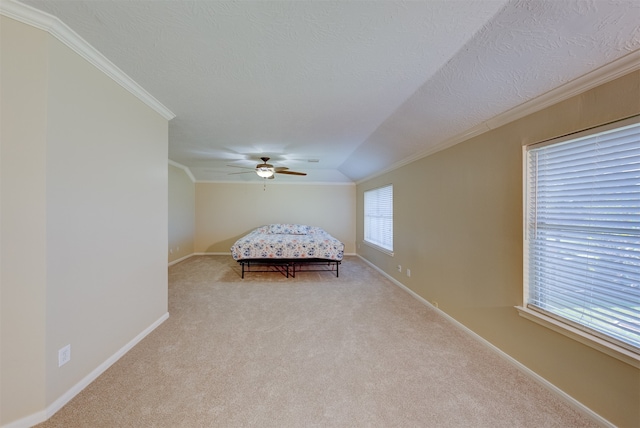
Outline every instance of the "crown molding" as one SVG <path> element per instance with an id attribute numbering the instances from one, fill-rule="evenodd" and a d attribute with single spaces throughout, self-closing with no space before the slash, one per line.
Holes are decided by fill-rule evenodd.
<path id="1" fill-rule="evenodd" d="M 485 122 L 489 129 L 494 129 L 508 123 L 580 94 L 601 85 L 635 71 L 640 70 L 640 50 L 636 50 L 610 63 L 600 67 L 584 75 L 566 83 L 559 87 L 511 109 Z"/>
<path id="2" fill-rule="evenodd" d="M 173 119 L 176 115 L 156 99 L 114 64 L 65 24 L 56 17 L 14 0 L 0 0 L 0 14 L 49 33 L 97 68 L 158 113 L 167 120 Z"/>
<path id="3" fill-rule="evenodd" d="M 188 167 L 178 163 L 169 159 L 168 164 L 184 170 L 192 182 L 193 183 L 197 182 L 194 176 Z"/>
<path id="4" fill-rule="evenodd" d="M 365 178 L 355 181 L 359 184 L 390 172 L 408 164 L 487 132 L 565 100 L 640 69 L 640 50 L 636 50 L 610 63 L 600 67 L 586 74 L 502 113 L 471 128 L 464 132 L 444 140 L 414 155 L 397 162 L 385 169 Z"/>

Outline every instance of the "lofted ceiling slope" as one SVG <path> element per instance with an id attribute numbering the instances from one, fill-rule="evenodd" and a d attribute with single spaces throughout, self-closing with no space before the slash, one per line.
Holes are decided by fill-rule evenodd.
<path id="1" fill-rule="evenodd" d="M 59 18 L 176 115 L 169 123 L 169 159 L 188 168 L 198 181 L 260 181 L 254 173 L 238 174 L 237 166 L 254 167 L 261 156 L 271 157 L 270 163 L 309 173 L 306 177 L 277 176 L 282 182 L 351 182 L 365 179 L 437 148 L 516 107 L 621 58 L 640 54 L 640 2 L 636 0 L 605 0 L 521 1 L 493 0 L 353 1 L 258 1 L 26 0 L 22 2 Z"/>

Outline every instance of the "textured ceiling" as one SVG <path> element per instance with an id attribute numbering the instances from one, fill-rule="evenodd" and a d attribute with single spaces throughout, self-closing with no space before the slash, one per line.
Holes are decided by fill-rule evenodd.
<path id="1" fill-rule="evenodd" d="M 386 1 L 190 1 L 24 0 L 27 4 L 56 16 L 177 115 L 169 124 L 169 159 L 188 167 L 198 180 L 260 181 L 255 174 L 229 175 L 240 170 L 227 165 L 254 166 L 261 155 L 270 156 L 275 165 L 308 172 L 308 177 L 278 176 L 278 181 L 315 182 L 347 182 L 360 180 L 413 157 L 500 114 L 632 52 L 640 52 L 640 0 L 550 1 L 462 0 Z"/>

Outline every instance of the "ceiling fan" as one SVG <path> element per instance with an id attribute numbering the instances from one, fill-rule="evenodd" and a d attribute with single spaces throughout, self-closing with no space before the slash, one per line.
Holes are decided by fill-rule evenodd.
<path id="1" fill-rule="evenodd" d="M 260 157 L 263 163 L 257 164 L 255 168 L 247 168 L 234 165 L 227 165 L 232 167 L 241 168 L 251 170 L 247 171 L 229 174 L 241 174 L 245 173 L 254 172 L 260 177 L 266 179 L 274 179 L 276 174 L 286 174 L 291 175 L 306 176 L 307 174 L 303 172 L 289 171 L 289 168 L 285 167 L 275 167 L 272 165 L 267 163 L 270 158 L 268 157 Z"/>

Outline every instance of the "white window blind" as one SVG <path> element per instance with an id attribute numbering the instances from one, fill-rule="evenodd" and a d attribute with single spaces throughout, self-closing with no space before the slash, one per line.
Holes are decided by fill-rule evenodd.
<path id="1" fill-rule="evenodd" d="M 612 129 L 596 129 L 589 135 L 570 140 L 527 149 L 526 198 L 526 265 L 528 272 L 525 285 L 527 305 L 531 310 L 537 310 L 587 332 L 636 352 L 640 352 L 640 123 L 636 123 Z"/>
<path id="2" fill-rule="evenodd" d="M 364 240 L 369 243 L 389 251 L 393 251 L 393 185 L 388 186 L 366 191 L 364 193 Z"/>

